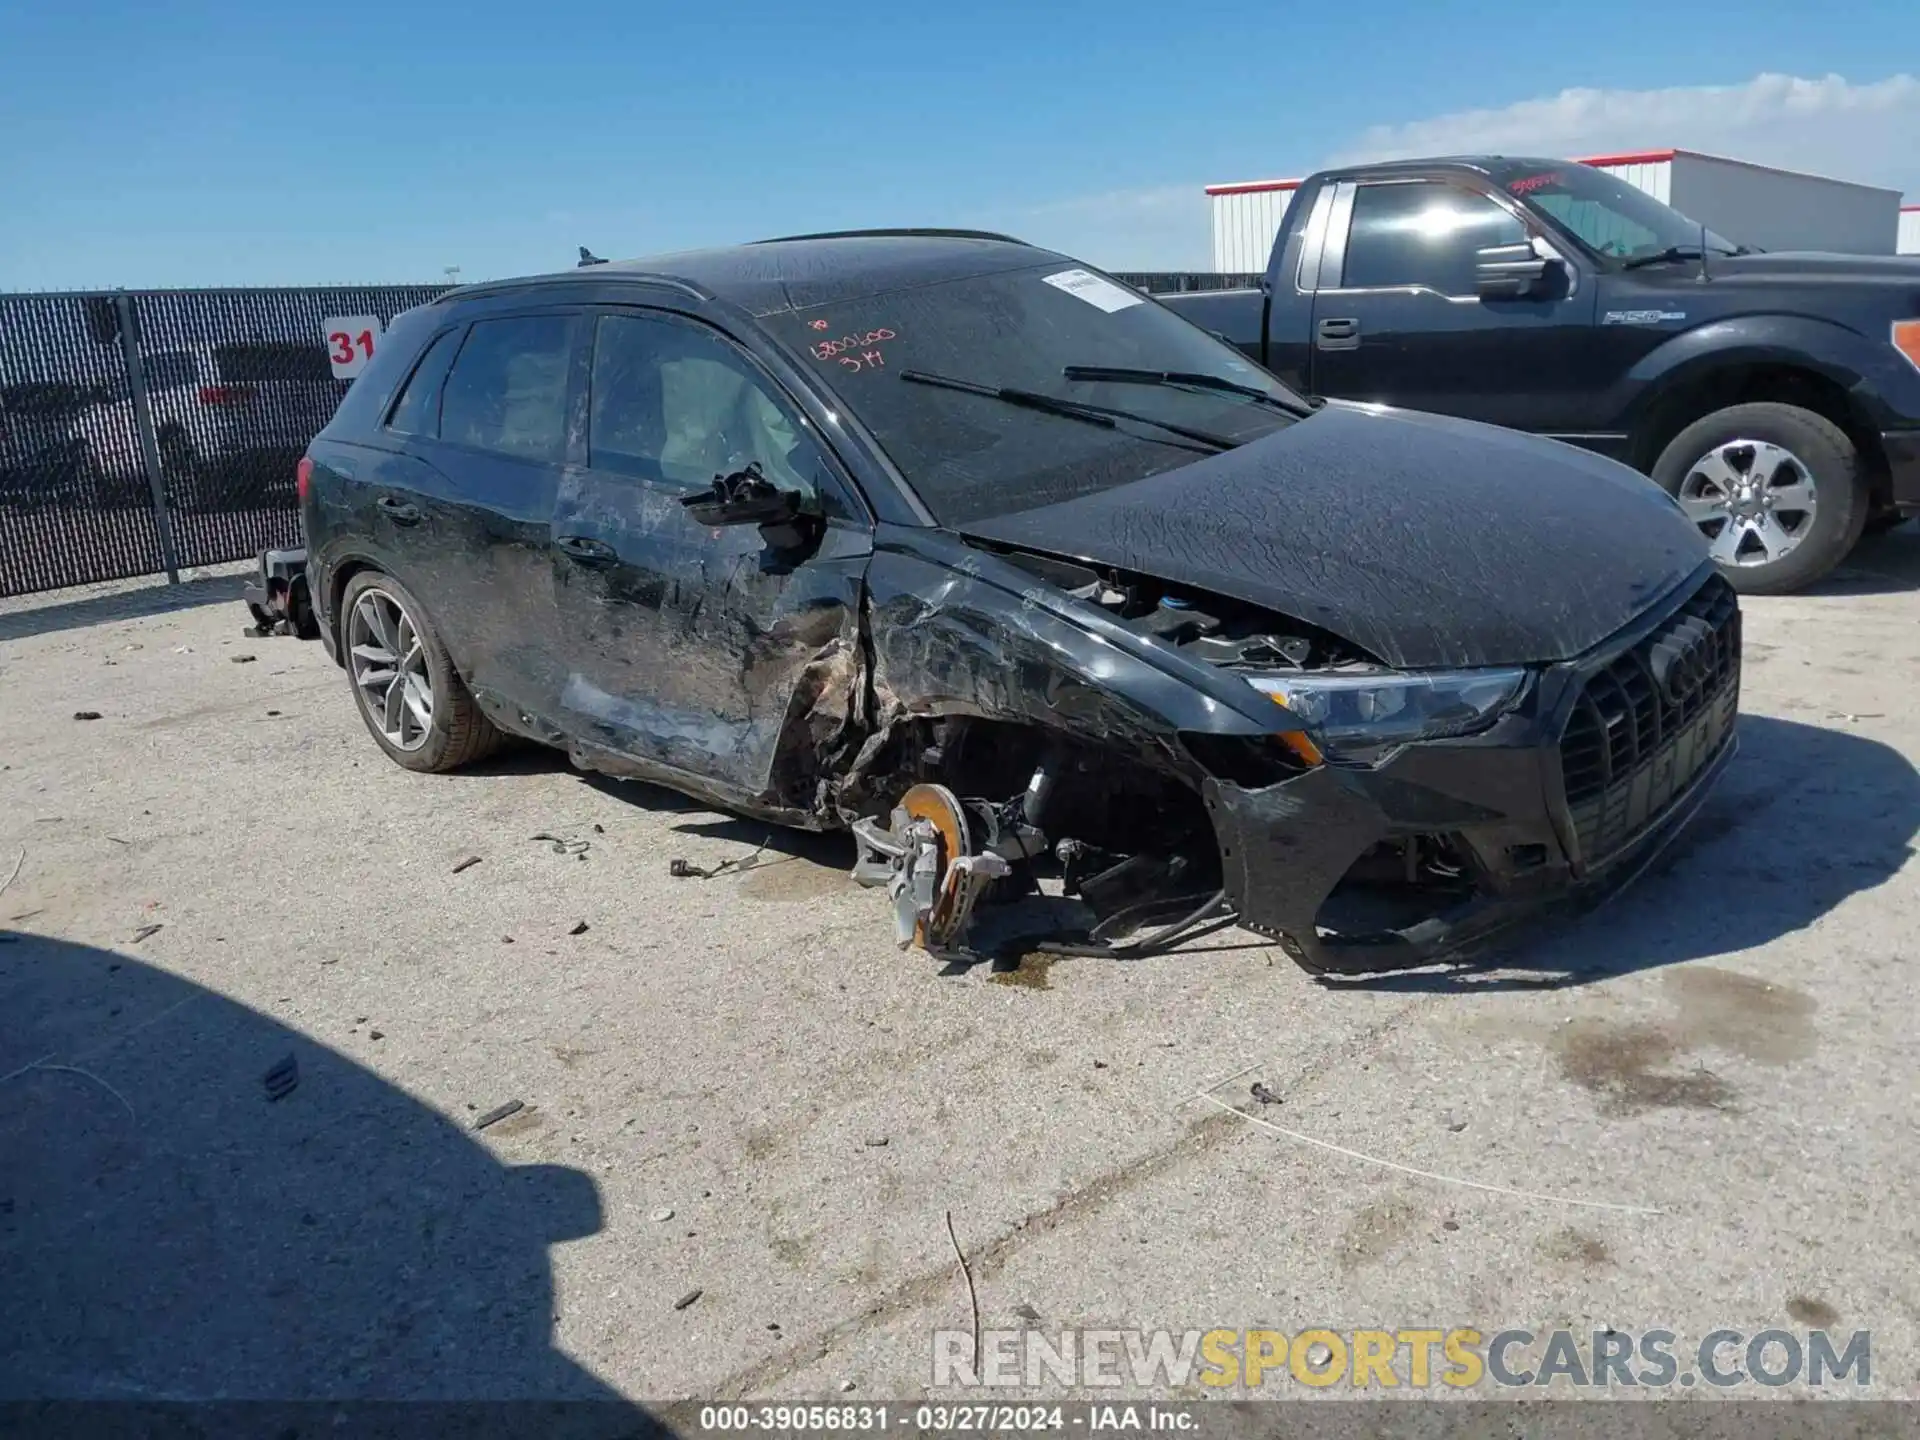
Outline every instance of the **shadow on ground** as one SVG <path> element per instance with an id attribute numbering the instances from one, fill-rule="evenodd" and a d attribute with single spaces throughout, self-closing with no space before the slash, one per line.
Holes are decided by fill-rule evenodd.
<path id="1" fill-rule="evenodd" d="M 577 1402 L 520 1416 L 539 1433 L 614 1435 L 665 1433 L 552 1344 L 555 1293 L 547 1247 L 601 1229 L 600 1196 L 588 1175 L 558 1166 L 502 1164 L 470 1128 L 472 1115 L 454 1122 L 297 1030 L 155 968 L 107 951 L 21 934 L 0 945 L 0 1359 L 0 1400 L 317 1401 Z M 270 1100 L 262 1077 L 289 1056 L 299 1067 L 297 1089 Z M 481 1111 L 512 1097 L 474 1095 Z"/>
<path id="2" fill-rule="evenodd" d="M 1900 751 L 1848 731 L 1744 714 L 1740 723 L 1740 752 L 1701 813 L 1644 876 L 1597 911 L 1560 929 L 1546 929 L 1505 954 L 1470 967 L 1349 978 L 1322 977 L 1327 987 L 1411 991 L 1471 991 L 1568 987 L 1669 964 L 1747 950 L 1808 926 L 1849 898 L 1884 883 L 1910 861 L 1920 826 L 1920 773 Z"/>
<path id="3" fill-rule="evenodd" d="M 0 613 L 0 641 L 21 639 L 106 622 L 141 618 L 214 604 L 235 604 L 235 631 L 251 623 L 251 616 L 241 605 L 248 575 L 205 576 L 175 584 L 160 584 Z"/>
<path id="4" fill-rule="evenodd" d="M 1826 579 L 1803 593 L 1811 596 L 1903 593 L 1920 589 L 1920 522 L 1909 521 L 1884 534 L 1864 538 L 1843 564 Z"/>

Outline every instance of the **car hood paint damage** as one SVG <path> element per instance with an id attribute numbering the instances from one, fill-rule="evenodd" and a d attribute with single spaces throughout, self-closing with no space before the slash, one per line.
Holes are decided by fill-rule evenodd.
<path id="1" fill-rule="evenodd" d="M 1267 608 L 1320 626 L 1399 668 L 1425 668 L 1554 662 L 1574 657 L 1615 633 L 1707 560 L 1705 542 L 1657 487 L 1630 469 L 1573 447 L 1469 422 L 1416 413 L 1334 404 L 1307 421 L 1237 449 L 1106 492 L 967 525 L 969 538 L 1130 570 Z"/>

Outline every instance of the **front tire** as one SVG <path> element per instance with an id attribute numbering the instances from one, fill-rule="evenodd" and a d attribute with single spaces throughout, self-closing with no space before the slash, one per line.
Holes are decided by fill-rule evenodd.
<path id="1" fill-rule="evenodd" d="M 357 706 L 376 743 L 401 767 L 418 772 L 443 773 L 483 757 L 499 747 L 502 735 L 481 712 L 417 599 L 393 578 L 377 571 L 363 571 L 350 579 L 340 604 L 342 649 Z"/>
<path id="2" fill-rule="evenodd" d="M 1810 410 L 1775 402 L 1758 402 L 1719 409 L 1684 429 L 1669 443 L 1653 467 L 1652 478 L 1670 493 L 1700 530 L 1723 574 L 1738 591 L 1751 594 L 1786 594 L 1805 588 L 1827 575 L 1854 548 L 1866 524 L 1872 501 L 1855 445 L 1837 425 Z"/>

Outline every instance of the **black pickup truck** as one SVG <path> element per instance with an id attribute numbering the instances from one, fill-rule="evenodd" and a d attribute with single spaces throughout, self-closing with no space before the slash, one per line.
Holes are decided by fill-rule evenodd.
<path id="1" fill-rule="evenodd" d="M 1784 593 L 1816 582 L 1847 555 L 1861 535 L 1920 512 L 1920 258 L 1754 252 L 1703 227 L 1612 175 L 1568 161 L 1476 156 L 1323 170 L 1304 181 L 1289 208 L 1259 288 L 1165 296 L 1165 301 L 1304 392 L 1477 419 L 1562 440 L 1630 464 L 1662 485 L 1710 540 L 1713 555 L 1739 590 Z"/>

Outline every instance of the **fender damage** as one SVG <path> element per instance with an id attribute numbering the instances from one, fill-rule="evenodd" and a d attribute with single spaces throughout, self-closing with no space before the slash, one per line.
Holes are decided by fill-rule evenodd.
<path id="1" fill-rule="evenodd" d="M 1273 707 L 1230 669 L 1186 659 L 1157 606 L 1131 618 L 1077 602 L 1071 581 L 1089 579 L 1112 599 L 1124 588 L 1167 589 L 1149 578 L 1011 550 L 995 555 L 960 547 L 957 554 L 876 553 L 864 620 L 864 738 L 851 764 L 821 787 L 841 823 L 872 819 L 908 786 L 936 782 L 1008 821 L 1001 849 L 1018 877 L 1004 888 L 1022 894 L 1043 876 L 1085 901 L 1092 924 L 1141 903 L 1160 918 L 1214 889 L 1238 923 L 1276 939 L 1309 971 L 1361 973 L 1471 957 L 1530 921 L 1602 900 L 1635 877 L 1695 813 L 1733 755 L 1738 695 L 1738 611 L 1729 591 L 1704 567 L 1605 643 L 1536 671 L 1513 709 L 1478 735 L 1402 745 L 1366 764 L 1306 763 L 1281 743 Z M 1305 664 L 1353 662 L 1352 648 L 1294 618 L 1218 602 L 1240 644 L 1289 653 Z M 1655 710 L 1627 714 L 1634 750 L 1592 754 L 1593 738 L 1614 736 L 1623 678 L 1649 673 L 1678 641 L 1704 647 Z M 1584 747 L 1570 776 L 1564 745 L 1570 734 Z M 1047 790 L 1044 811 L 1024 804 L 1037 786 Z M 968 748 L 968 730 L 991 741 Z M 948 949 L 965 949 L 963 925 Z"/>

